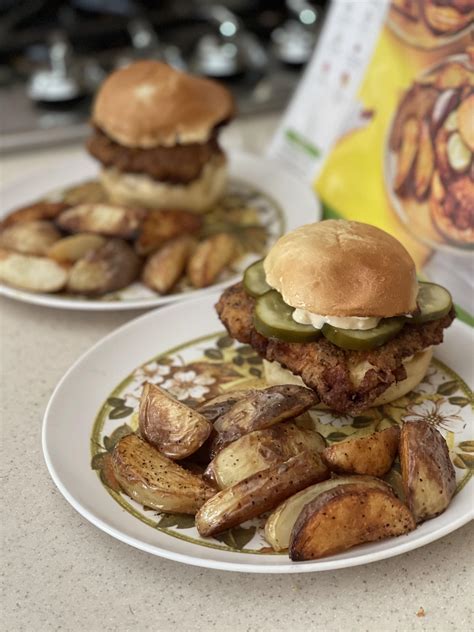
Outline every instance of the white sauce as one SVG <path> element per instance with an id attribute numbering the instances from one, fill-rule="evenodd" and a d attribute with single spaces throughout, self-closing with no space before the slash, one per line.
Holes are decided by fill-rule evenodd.
<path id="1" fill-rule="evenodd" d="M 311 325 L 316 329 L 321 329 L 325 323 L 341 329 L 358 330 L 368 330 L 376 327 L 381 319 L 376 317 L 350 317 L 326 316 L 315 314 L 299 308 L 296 308 L 292 315 L 293 319 L 298 323 L 305 325 Z"/>

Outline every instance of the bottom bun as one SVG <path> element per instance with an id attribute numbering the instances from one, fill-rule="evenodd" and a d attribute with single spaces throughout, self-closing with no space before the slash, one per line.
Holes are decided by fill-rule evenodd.
<path id="1" fill-rule="evenodd" d="M 219 156 L 210 160 L 204 167 L 200 176 L 196 179 L 186 184 L 172 184 L 155 180 L 145 174 L 123 173 L 114 168 L 104 169 L 101 174 L 101 181 L 111 201 L 115 203 L 156 209 L 165 208 L 177 208 L 203 214 L 224 194 L 227 176 L 227 167 L 225 158 Z"/>
<path id="2" fill-rule="evenodd" d="M 431 347 L 416 354 L 403 362 L 407 375 L 405 379 L 392 385 L 385 391 L 373 402 L 372 406 L 380 406 L 391 402 L 405 395 L 418 385 L 423 379 L 428 369 L 432 356 L 432 349 Z M 283 368 L 279 363 L 263 360 L 265 381 L 270 385 L 293 384 L 302 386 L 306 386 L 300 377 Z M 351 378 L 355 386 L 360 383 L 370 365 L 365 365 L 359 364 L 351 369 Z M 324 404 L 320 404 L 315 408 L 324 409 L 328 409 Z"/>

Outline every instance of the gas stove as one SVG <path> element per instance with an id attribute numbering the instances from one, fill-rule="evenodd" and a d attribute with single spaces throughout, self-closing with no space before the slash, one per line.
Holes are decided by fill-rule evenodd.
<path id="1" fill-rule="evenodd" d="M 315 45 L 324 15 L 326 0 L 224 0 L 219 4 L 203 0 L 170 0 L 159 2 L 146 0 L 0 0 L 0 137 L 3 150 L 10 151 L 80 139 L 88 133 L 88 120 L 93 94 L 109 72 L 139 58 L 157 58 L 183 70 L 222 80 L 235 95 L 240 115 L 279 110 L 285 106 Z"/>

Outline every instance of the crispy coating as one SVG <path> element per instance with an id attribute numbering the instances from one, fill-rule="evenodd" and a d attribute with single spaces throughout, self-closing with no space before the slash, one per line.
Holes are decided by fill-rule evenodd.
<path id="1" fill-rule="evenodd" d="M 230 335 L 245 344 L 250 344 L 260 356 L 269 361 L 276 361 L 294 374 L 301 376 L 305 384 L 316 391 L 323 403 L 333 410 L 343 413 L 356 414 L 369 407 L 374 400 L 392 384 L 405 379 L 406 373 L 402 360 L 432 345 L 440 344 L 443 339 L 443 330 L 449 326 L 455 317 L 454 310 L 442 319 L 417 326 L 407 324 L 398 335 L 381 347 L 371 351 L 346 351 L 334 345 L 323 337 L 312 343 L 289 343 L 263 337 L 255 330 L 253 322 L 253 312 L 255 300 L 246 294 L 241 283 L 227 289 L 222 295 L 216 306 L 217 313 Z M 360 384 L 356 388 L 350 378 L 350 365 L 367 360 L 374 368 L 367 371 Z"/>

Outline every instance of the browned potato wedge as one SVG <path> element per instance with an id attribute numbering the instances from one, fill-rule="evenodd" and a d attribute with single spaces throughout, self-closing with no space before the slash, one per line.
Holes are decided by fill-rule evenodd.
<path id="1" fill-rule="evenodd" d="M 459 131 L 463 140 L 472 152 L 474 152 L 474 94 L 472 94 L 461 103 L 457 112 L 457 118 Z"/>
<path id="2" fill-rule="evenodd" d="M 435 142 L 434 146 L 436 158 L 436 162 L 440 176 L 442 181 L 449 181 L 451 178 L 451 171 L 447 149 L 449 134 L 447 130 L 442 126 L 438 131 L 435 137 Z"/>
<path id="3" fill-rule="evenodd" d="M 209 436 L 212 426 L 202 415 L 173 398 L 160 388 L 150 383 L 146 383 L 142 392 L 139 411 L 139 427 L 141 436 L 157 448 L 162 453 L 170 459 L 184 459 L 198 450 Z"/>
<path id="4" fill-rule="evenodd" d="M 201 288 L 206 287 L 214 283 L 220 274 L 229 263 L 235 258 L 237 250 L 237 242 L 234 237 L 226 233 L 219 233 L 208 238 L 200 243 L 188 263 L 187 272 L 188 277 L 192 285 L 197 288 Z"/>
<path id="5" fill-rule="evenodd" d="M 232 486 L 249 476 L 285 460 L 305 450 L 312 452 L 321 452 L 325 446 L 325 441 L 321 435 L 314 430 L 298 427 L 295 423 L 285 422 L 269 428 L 252 432 L 241 437 L 221 450 L 209 465 L 204 475 L 206 479 L 213 482 L 221 489 Z"/>
<path id="6" fill-rule="evenodd" d="M 73 207 L 63 212 L 57 219 L 57 224 L 64 230 L 73 233 L 80 233 L 84 232 L 101 234 L 106 236 L 119 237 L 126 239 L 133 238 L 137 233 L 143 219 L 146 213 L 143 209 L 131 208 L 126 207 L 100 203 L 93 204 L 81 204 Z"/>
<path id="7" fill-rule="evenodd" d="M 390 137 L 390 146 L 392 150 L 397 151 L 400 149 L 403 137 L 403 129 L 405 124 L 409 118 L 414 117 L 421 120 L 431 113 L 434 105 L 439 96 L 439 91 L 430 86 L 423 86 L 416 83 L 410 90 L 406 92 L 399 106 Z"/>
<path id="8" fill-rule="evenodd" d="M 47 253 L 48 257 L 60 262 L 74 263 L 85 256 L 89 253 L 97 250 L 106 243 L 106 239 L 98 235 L 83 233 L 69 236 L 54 243 L 49 249 Z"/>
<path id="9" fill-rule="evenodd" d="M 370 486 L 385 490 L 391 494 L 392 491 L 389 485 L 380 479 L 372 477 L 355 475 L 355 476 L 338 477 L 326 480 L 306 488 L 287 499 L 282 503 L 271 513 L 266 522 L 265 527 L 265 538 L 275 551 L 281 551 L 289 548 L 291 533 L 298 517 L 305 506 L 322 494 L 341 485 L 358 483 L 357 484 Z"/>
<path id="10" fill-rule="evenodd" d="M 398 451 L 400 432 L 399 427 L 391 427 L 371 435 L 345 440 L 327 447 L 322 455 L 329 468 L 336 473 L 345 474 L 356 474 L 374 476 L 382 476 L 389 471 Z"/>
<path id="11" fill-rule="evenodd" d="M 196 243 L 195 239 L 189 236 L 181 236 L 167 243 L 158 251 L 149 257 L 145 265 L 142 276 L 142 280 L 147 286 L 161 294 L 165 294 L 171 290 L 183 274 L 188 260 L 191 255 Z"/>
<path id="12" fill-rule="evenodd" d="M 228 444 L 242 436 L 256 430 L 267 428 L 279 422 L 296 417 L 315 405 L 319 400 L 314 391 L 298 385 L 277 385 L 261 390 L 257 390 L 240 400 L 226 413 L 218 418 L 214 424 L 214 427 L 218 433 L 214 448 L 214 454 Z"/>
<path id="13" fill-rule="evenodd" d="M 416 159 L 414 176 L 415 194 L 418 199 L 422 200 L 428 192 L 432 177 L 435 165 L 434 158 L 434 151 L 432 143 L 430 131 L 428 123 L 425 120 L 421 125 L 418 154 Z"/>
<path id="14" fill-rule="evenodd" d="M 64 267 L 53 261 L 44 257 L 39 257 L 31 255 L 24 255 L 1 249 L 0 250 L 0 281 L 13 287 L 34 292 L 57 292 L 63 289 L 67 282 L 68 276 L 68 271 Z"/>
<path id="15" fill-rule="evenodd" d="M 425 18 L 430 27 L 435 31 L 442 34 L 456 33 L 472 23 L 474 16 L 472 11 L 467 13 L 462 13 L 452 6 L 441 6 L 430 0 L 426 0 L 424 8 L 424 12 Z M 441 83 L 440 88 L 445 87 L 445 83 Z M 454 66 L 458 64 L 453 63 L 449 65 Z M 448 87 L 452 87 L 450 84 Z"/>
<path id="16" fill-rule="evenodd" d="M 298 517 L 291 534 L 289 548 L 290 558 L 294 561 L 312 560 L 339 553 L 359 544 L 401 535 L 415 529 L 416 523 L 409 509 L 390 491 L 360 484 L 347 484 L 338 486 L 321 494 L 305 506 Z"/>
<path id="17" fill-rule="evenodd" d="M 37 220 L 43 220 L 54 219 L 71 205 L 60 202 L 55 203 L 51 202 L 37 202 L 37 203 L 20 208 L 11 213 L 2 221 L 1 226 L 3 228 L 15 224 L 25 222 L 29 222 Z"/>
<path id="18" fill-rule="evenodd" d="M 70 292 L 93 296 L 99 296 L 125 287 L 134 281 L 138 276 L 140 265 L 139 259 L 131 247 L 124 241 L 117 239 L 110 239 L 99 249 L 89 253 L 83 258 L 77 261 L 71 269 L 67 287 Z"/>
<path id="19" fill-rule="evenodd" d="M 167 513 L 178 513 L 195 514 L 205 501 L 212 497 L 216 493 L 200 477 L 183 468 L 166 457 L 145 441 L 132 433 L 124 437 L 116 445 L 113 452 L 113 467 L 116 478 L 123 490 L 132 498 L 143 505 Z"/>
<path id="20" fill-rule="evenodd" d="M 394 188 L 397 192 L 402 193 L 412 169 L 418 150 L 418 143 L 420 131 L 420 125 L 418 120 L 414 117 L 407 120 L 403 127 L 402 134 L 402 143 L 398 153 L 397 164 L 397 169 L 394 184 Z"/>
<path id="21" fill-rule="evenodd" d="M 206 401 L 197 409 L 209 422 L 214 422 L 221 416 L 229 411 L 232 406 L 242 399 L 252 394 L 252 395 L 257 391 L 254 389 L 244 389 L 240 390 L 232 391 L 216 396 L 216 397 Z"/>
<path id="22" fill-rule="evenodd" d="M 456 479 L 454 467 L 450 459 L 448 447 L 444 438 L 433 426 L 426 422 L 408 422 L 403 425 L 400 440 L 400 457 L 403 485 L 408 506 L 413 513 L 417 522 L 421 522 L 442 513 L 448 506 L 454 494 L 456 487 Z"/>
<path id="23" fill-rule="evenodd" d="M 143 255 L 147 255 L 161 247 L 165 242 L 185 234 L 195 234 L 200 230 L 203 221 L 201 216 L 191 212 L 183 210 L 152 210 L 146 216 L 142 224 L 139 236 L 135 243 L 135 247 L 138 254 Z"/>
<path id="24" fill-rule="evenodd" d="M 272 509 L 286 498 L 309 485 L 328 478 L 329 472 L 318 453 L 312 453 L 305 451 L 285 461 L 252 475 L 233 486 L 220 491 L 202 506 L 196 517 L 196 525 L 199 532 L 202 536 L 212 536 L 242 523 Z"/>
<path id="25" fill-rule="evenodd" d="M 5 228 L 0 234 L 0 247 L 21 253 L 41 256 L 46 255 L 50 247 L 62 237 L 59 232 L 51 222 L 43 220 L 36 220 L 34 221 L 17 223 Z"/>
<path id="26" fill-rule="evenodd" d="M 454 89 L 467 85 L 472 84 L 473 78 L 473 73 L 463 64 L 459 62 L 451 62 L 444 65 L 436 74 L 435 85 L 439 90 Z"/>

